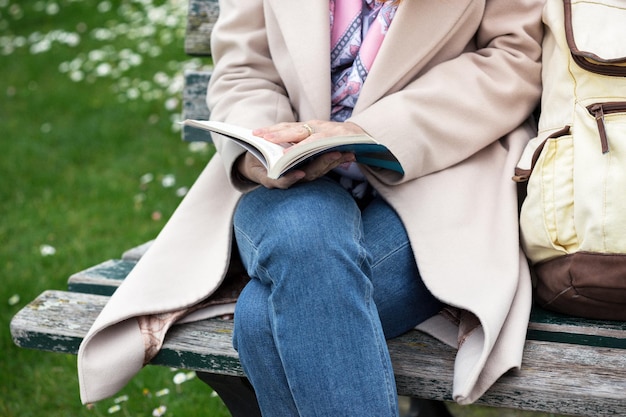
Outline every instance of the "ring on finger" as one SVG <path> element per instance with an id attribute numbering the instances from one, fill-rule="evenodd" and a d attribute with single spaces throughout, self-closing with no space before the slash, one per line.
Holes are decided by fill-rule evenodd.
<path id="1" fill-rule="evenodd" d="M 314 134 L 315 133 L 313 128 L 308 124 L 307 125 L 306 123 L 301 126 L 308 132 L 308 135 L 306 136 L 310 136 Z"/>

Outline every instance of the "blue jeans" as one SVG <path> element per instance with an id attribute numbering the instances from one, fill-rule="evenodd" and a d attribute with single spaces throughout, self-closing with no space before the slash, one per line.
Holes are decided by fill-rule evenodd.
<path id="1" fill-rule="evenodd" d="M 245 195 L 237 207 L 234 220 L 236 241 L 243 263 L 252 279 L 242 293 L 236 307 L 234 341 L 243 367 L 254 388 L 264 417 L 291 416 L 313 417 L 370 416 L 382 417 L 398 415 L 395 381 L 385 339 L 400 335 L 439 311 L 442 306 L 429 292 L 422 283 L 404 227 L 394 210 L 380 198 L 376 198 L 361 211 L 349 193 L 333 180 L 322 178 L 313 182 L 299 184 L 287 190 L 257 189 Z"/>

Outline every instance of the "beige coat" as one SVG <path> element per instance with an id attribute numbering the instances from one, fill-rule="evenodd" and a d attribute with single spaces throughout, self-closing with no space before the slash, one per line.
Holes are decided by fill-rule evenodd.
<path id="1" fill-rule="evenodd" d="M 403 0 L 367 79 L 351 120 L 390 148 L 405 168 L 405 176 L 379 170 L 366 172 L 370 180 L 397 211 L 406 225 L 423 279 L 430 290 L 444 302 L 472 313 L 464 316 L 479 318 L 481 325 L 469 333 L 462 322 L 453 389 L 454 398 L 461 403 L 472 403 L 505 371 L 520 365 L 531 300 L 529 271 L 519 248 L 516 189 L 511 177 L 521 152 L 533 132 L 523 124 L 540 95 L 541 0 L 471 0 L 437 1 Z M 142 366 L 145 348 L 135 317 L 192 306 L 214 291 L 222 281 L 230 260 L 233 210 L 245 186 L 227 175 L 241 150 L 215 138 L 220 154 L 213 158 L 150 249 L 109 302 L 81 345 L 78 361 L 82 400 L 89 403 L 115 394 Z M 328 2 L 306 0 L 222 0 L 220 19 L 213 35 L 213 53 L 218 63 L 208 95 L 213 118 L 258 128 L 279 121 L 328 119 L 330 110 L 329 37 Z M 421 327 L 455 345 L 459 327 L 435 317 Z"/>

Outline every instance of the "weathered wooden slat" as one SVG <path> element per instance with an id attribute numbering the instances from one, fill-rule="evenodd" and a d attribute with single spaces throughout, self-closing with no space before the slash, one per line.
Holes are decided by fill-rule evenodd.
<path id="1" fill-rule="evenodd" d="M 210 46 L 211 32 L 219 13 L 219 9 L 218 0 L 190 0 L 189 4 L 185 42 L 185 52 L 190 55 L 199 56 L 205 56 L 210 55 Z"/>
<path id="2" fill-rule="evenodd" d="M 528 340 L 526 344 L 522 371 L 504 375 L 478 402 L 487 405 L 586 416 L 626 416 L 626 356 L 623 350 Z M 11 330 L 15 343 L 21 347 L 75 354 L 82 339 L 109 297 L 58 291 L 47 291 L 19 312 L 11 321 Z M 389 342 L 400 395 L 449 401 L 455 350 L 416 330 Z M 154 360 L 153 364 L 235 376 L 243 375 L 237 356 L 231 345 L 232 321 L 206 320 L 199 322 L 176 326 L 169 332 L 162 351 Z"/>
<path id="3" fill-rule="evenodd" d="M 592 346 L 626 349 L 626 322 L 598 320 L 592 320 L 576 317 L 569 316 L 548 311 L 534 305 L 531 316 L 528 331 L 527 338 L 535 340 L 539 340 L 566 343 L 571 343 Z"/>
<path id="4" fill-rule="evenodd" d="M 144 243 L 140 245 L 127 250 L 122 254 L 122 260 L 131 261 L 138 261 L 142 257 L 152 244 L 153 240 Z"/>
<path id="5" fill-rule="evenodd" d="M 184 74 L 183 103 L 183 119 L 188 119 L 209 120 L 210 113 L 206 103 L 207 89 L 211 75 L 211 71 L 191 70 L 187 70 Z"/>
<path id="6" fill-rule="evenodd" d="M 127 250 L 122 255 L 121 260 L 109 260 L 73 274 L 68 278 L 68 290 L 74 292 L 80 292 L 99 295 L 105 295 L 110 296 L 119 286 L 133 268 L 138 260 L 142 257 L 152 244 L 153 239 L 142 244 Z"/>
<path id="7" fill-rule="evenodd" d="M 12 318 L 10 328 L 14 343 L 21 347 L 47 351 L 76 354 L 81 341 L 109 298 L 105 296 L 89 294 L 50 290 L 43 293 L 23 308 Z"/>
<path id="8" fill-rule="evenodd" d="M 120 260 L 109 260 L 102 263 L 71 275 L 68 280 L 68 291 L 111 296 L 136 264 L 136 261 Z"/>
<path id="9" fill-rule="evenodd" d="M 183 102 L 182 119 L 209 120 L 210 113 L 206 103 L 207 89 L 208 83 L 211 75 L 211 71 L 201 71 L 187 70 L 184 75 Z M 207 133 L 187 126 L 183 126 L 182 133 L 182 139 L 189 142 L 198 141 L 207 141 Z"/>
<path id="10" fill-rule="evenodd" d="M 42 294 L 22 309 L 13 317 L 10 327 L 14 343 L 20 347 L 46 351 L 76 354 L 82 340 L 110 297 L 100 295 L 50 290 Z M 243 375 L 231 342 L 232 322 L 215 319 L 175 326 L 171 329 L 161 352 L 154 359 L 152 363 L 185 369 L 214 372 L 232 375 Z"/>
<path id="11" fill-rule="evenodd" d="M 99 295 L 111 296 L 134 267 L 136 263 L 150 247 L 153 241 L 152 240 L 123 252 L 121 260 L 109 260 L 73 274 L 68 279 L 68 290 L 74 292 L 80 292 Z"/>
<path id="12" fill-rule="evenodd" d="M 622 350 L 528 340 L 525 346 L 522 371 L 511 372 L 498 380 L 477 403 L 490 406 L 585 416 L 616 416 L 626 415 L 626 356 Z M 451 400 L 450 390 L 454 357 L 454 349 L 418 332 L 412 332 L 389 342 L 390 353 L 393 359 L 399 394 L 438 400 Z"/>

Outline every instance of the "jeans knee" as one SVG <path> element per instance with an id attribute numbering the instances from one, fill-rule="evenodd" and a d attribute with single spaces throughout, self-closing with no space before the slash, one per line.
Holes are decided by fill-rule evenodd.
<path id="1" fill-rule="evenodd" d="M 338 240 L 346 235 L 349 239 L 360 238 L 360 211 L 353 199 L 343 188 L 331 180 L 321 179 L 310 183 L 300 184 L 287 190 L 271 190 L 260 188 L 244 196 L 237 209 L 234 222 L 238 241 L 244 239 L 258 251 L 277 256 L 299 257 L 319 255 L 338 245 Z"/>

